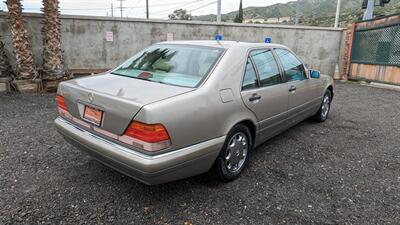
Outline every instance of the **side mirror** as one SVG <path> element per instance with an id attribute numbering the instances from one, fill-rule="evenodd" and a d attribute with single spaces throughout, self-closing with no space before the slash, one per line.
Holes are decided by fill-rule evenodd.
<path id="1" fill-rule="evenodd" d="M 314 70 L 310 70 L 310 77 L 315 79 L 319 79 L 320 77 L 320 71 Z"/>

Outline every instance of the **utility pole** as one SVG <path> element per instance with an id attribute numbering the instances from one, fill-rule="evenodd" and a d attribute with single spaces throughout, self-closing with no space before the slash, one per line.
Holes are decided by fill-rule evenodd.
<path id="1" fill-rule="evenodd" d="M 299 24 L 300 14 L 300 0 L 297 0 L 296 9 L 296 13 L 295 24 L 297 25 Z"/>
<path id="2" fill-rule="evenodd" d="M 111 2 L 111 16 L 112 18 L 114 14 L 113 13 L 113 4 Z"/>
<path id="3" fill-rule="evenodd" d="M 116 0 L 120 2 L 120 7 L 116 7 L 120 9 L 120 16 L 122 19 L 123 15 L 123 7 L 124 9 L 123 4 L 122 2 L 126 0 Z"/>
<path id="4" fill-rule="evenodd" d="M 340 10 L 341 4 L 341 0 L 337 0 L 337 7 L 336 11 L 335 22 L 334 27 L 337 28 L 338 28 L 339 24 Z"/>
<path id="5" fill-rule="evenodd" d="M 149 19 L 149 0 L 146 0 L 146 19 Z"/>
<path id="6" fill-rule="evenodd" d="M 122 0 L 118 0 L 120 1 L 120 17 L 122 18 L 123 17 L 123 13 Z"/>
<path id="7" fill-rule="evenodd" d="M 221 0 L 218 0 L 217 5 L 217 23 L 221 23 Z"/>
<path id="8" fill-rule="evenodd" d="M 374 10 L 375 2 L 374 0 L 368 0 L 367 8 L 364 14 L 363 19 L 364 20 L 368 20 L 373 18 L 373 14 Z"/>

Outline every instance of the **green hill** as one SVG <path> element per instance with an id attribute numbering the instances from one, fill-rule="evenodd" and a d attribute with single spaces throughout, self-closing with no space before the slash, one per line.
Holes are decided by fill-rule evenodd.
<path id="1" fill-rule="evenodd" d="M 285 20 L 279 20 L 279 23 L 288 24 L 293 24 L 296 11 L 296 0 L 285 4 L 280 3 L 264 7 L 248 7 L 243 9 L 245 22 L 266 23 L 273 21 L 277 22 L 276 19 L 285 18 Z M 318 26 L 333 26 L 337 0 L 301 0 L 301 23 L 305 25 Z M 362 0 L 342 0 L 341 11 L 341 27 L 356 20 L 361 18 L 363 14 L 363 10 L 361 8 Z M 400 0 L 393 0 L 384 7 L 375 7 L 375 15 L 387 15 L 400 12 Z M 208 14 L 210 15 L 194 16 L 192 20 L 209 21 L 215 21 L 216 15 L 214 14 Z M 222 20 L 225 21 L 232 22 L 238 11 L 236 11 L 225 14 L 222 15 Z"/>

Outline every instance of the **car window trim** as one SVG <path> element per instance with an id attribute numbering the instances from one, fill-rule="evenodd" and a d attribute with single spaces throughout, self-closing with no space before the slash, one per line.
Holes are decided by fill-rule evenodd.
<path id="1" fill-rule="evenodd" d="M 245 61 L 244 70 L 241 83 L 241 91 L 245 91 L 252 90 L 256 89 L 260 87 L 259 76 L 257 71 L 256 70 L 255 65 L 253 59 L 249 56 L 248 56 Z M 243 89 L 244 81 L 246 75 L 247 61 L 250 60 L 250 62 L 253 68 L 256 78 L 256 86 L 258 87 L 250 88 L 245 90 Z"/>
<path id="2" fill-rule="evenodd" d="M 273 51 L 273 48 L 269 47 L 264 47 L 260 48 L 252 48 L 248 53 L 251 58 L 253 62 L 253 66 L 255 67 L 256 72 L 259 85 L 258 89 L 263 88 L 269 87 L 285 83 L 285 80 L 282 73 L 279 63 L 276 58 Z M 261 86 L 261 81 L 258 69 L 254 62 L 253 58 L 251 54 L 252 51 L 256 51 L 259 50 L 269 50 L 271 51 L 274 58 L 280 74 L 281 80 L 281 82 L 280 83 L 267 86 Z"/>
<path id="3" fill-rule="evenodd" d="M 282 62 L 275 51 L 276 49 L 280 49 L 288 51 L 300 62 L 303 67 L 306 74 L 306 78 L 301 80 L 293 80 L 296 81 L 302 81 L 310 79 L 308 70 L 303 61 L 291 50 L 286 48 L 278 47 L 272 47 L 273 50 L 276 55 L 277 59 L 278 59 L 283 71 L 282 72 L 284 73 L 285 81 L 286 82 L 290 83 L 294 81 L 288 81 L 284 67 Z"/>
<path id="4" fill-rule="evenodd" d="M 275 51 L 275 48 L 271 48 L 271 50 L 272 52 L 279 69 L 281 76 L 282 83 L 287 83 L 287 81 L 285 71 L 281 62 L 278 56 Z"/>
<path id="5" fill-rule="evenodd" d="M 254 73 L 255 71 L 256 79 L 257 79 L 256 81 L 257 87 L 255 88 L 259 88 L 261 87 L 260 76 L 257 68 L 253 58 L 250 54 L 249 57 L 249 58 L 253 67 Z"/>

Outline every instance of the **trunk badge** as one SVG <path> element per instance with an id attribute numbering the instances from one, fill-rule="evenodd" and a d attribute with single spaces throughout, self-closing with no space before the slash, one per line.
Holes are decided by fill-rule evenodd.
<path id="1" fill-rule="evenodd" d="M 90 103 L 92 103 L 94 99 L 94 94 L 93 93 L 89 93 L 88 95 L 88 99 Z"/>

